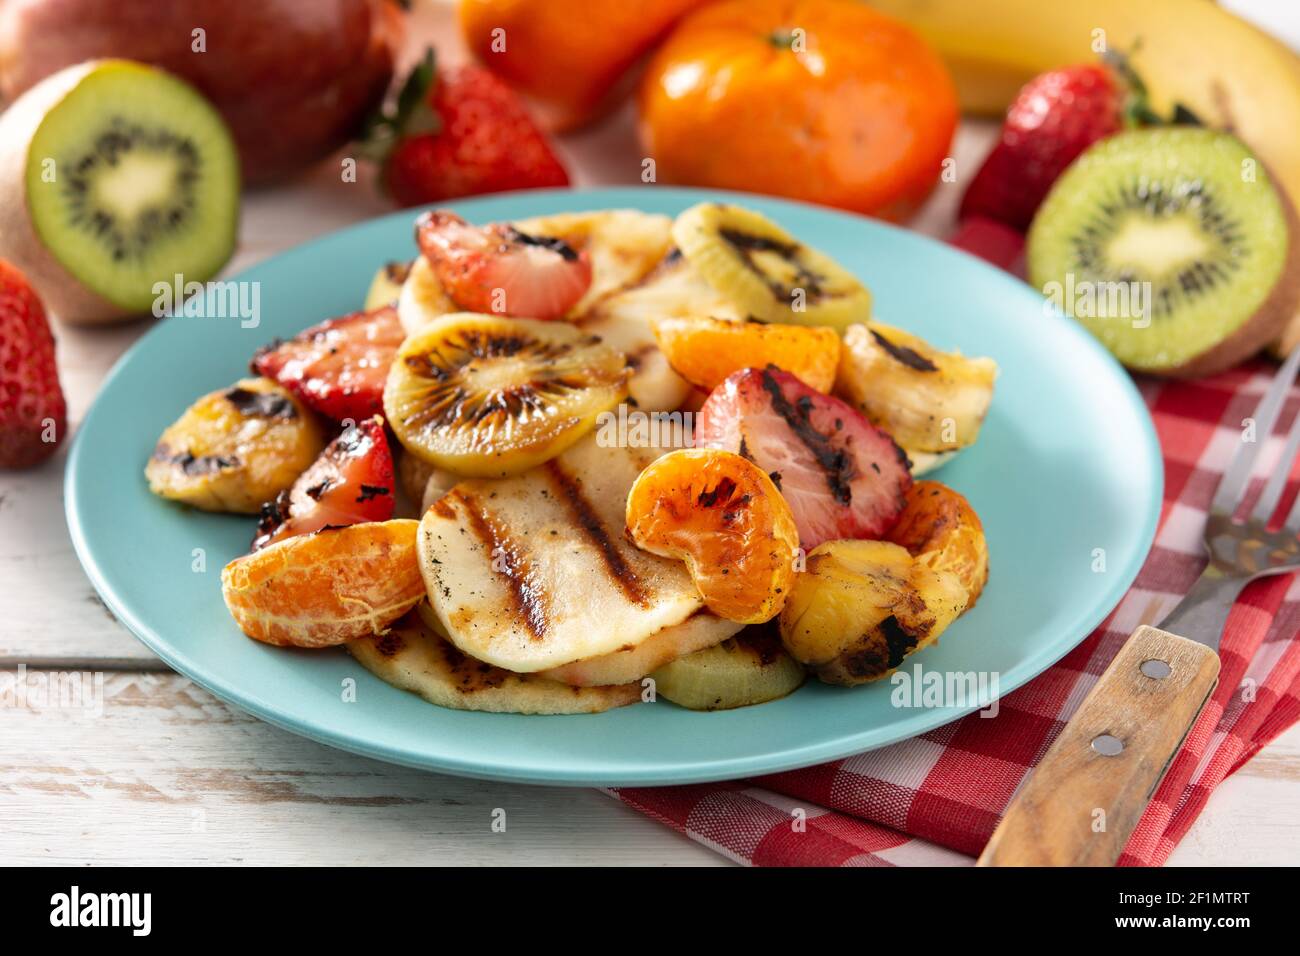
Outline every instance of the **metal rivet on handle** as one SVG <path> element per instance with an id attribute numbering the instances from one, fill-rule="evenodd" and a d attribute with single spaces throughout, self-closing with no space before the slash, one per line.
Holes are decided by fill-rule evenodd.
<path id="1" fill-rule="evenodd" d="M 1117 738 L 1108 734 L 1101 734 L 1094 738 L 1091 743 L 1092 749 L 1099 754 L 1105 756 L 1115 756 L 1120 754 L 1124 748 L 1124 744 Z"/>
<path id="2" fill-rule="evenodd" d="M 1170 666 L 1167 662 L 1157 659 L 1150 659 L 1145 661 L 1140 665 L 1140 669 L 1143 674 L 1149 678 L 1156 679 L 1163 679 L 1167 677 L 1171 674 L 1172 670 Z"/>

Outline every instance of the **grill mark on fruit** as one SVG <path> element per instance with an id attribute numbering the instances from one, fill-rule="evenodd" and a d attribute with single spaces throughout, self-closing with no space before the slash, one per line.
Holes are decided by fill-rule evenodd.
<path id="1" fill-rule="evenodd" d="M 391 282 L 399 285 L 405 282 L 409 274 L 413 264 L 412 262 L 391 261 L 387 263 L 384 268 L 386 278 Z"/>
<path id="2" fill-rule="evenodd" d="M 176 452 L 167 444 L 159 443 L 155 448 L 152 456 L 154 460 L 165 462 L 179 468 L 182 473 L 188 477 L 197 477 L 215 474 L 225 469 L 238 467 L 242 464 L 238 456 L 203 455 L 197 457 L 190 451 Z"/>
<path id="3" fill-rule="evenodd" d="M 697 503 L 700 507 L 709 508 L 716 506 L 720 501 L 725 502 L 729 501 L 737 489 L 735 481 L 728 477 L 723 477 L 715 487 L 701 491 L 697 497 Z"/>
<path id="4" fill-rule="evenodd" d="M 387 658 L 391 658 L 404 649 L 405 643 L 400 634 L 393 630 L 385 634 L 378 636 L 375 640 L 375 647 L 378 653 Z"/>
<path id="5" fill-rule="evenodd" d="M 297 409 L 288 397 L 271 392 L 258 392 L 237 386 L 225 392 L 224 397 L 242 416 L 284 420 L 291 420 L 297 418 Z"/>
<path id="6" fill-rule="evenodd" d="M 594 545 L 604 561 L 609 575 L 618 585 L 630 601 L 643 608 L 650 607 L 650 600 L 643 583 L 626 561 L 590 502 L 584 494 L 578 481 L 566 472 L 555 460 L 546 463 L 545 468 L 547 476 L 562 495 L 575 521 L 590 543 Z"/>
<path id="7" fill-rule="evenodd" d="M 376 497 L 386 496 L 391 493 L 390 489 L 384 486 L 370 485 L 362 483 L 360 486 L 360 492 L 355 499 L 357 503 L 364 503 L 369 501 Z"/>
<path id="8" fill-rule="evenodd" d="M 911 348 L 894 343 L 873 329 L 869 329 L 870 333 L 879 346 L 890 356 L 904 365 L 918 371 L 925 372 L 938 372 L 938 367 L 934 363 Z"/>
<path id="9" fill-rule="evenodd" d="M 802 291 L 807 302 L 819 302 L 825 294 L 821 286 L 821 277 L 807 270 L 796 258 L 801 248 L 797 242 L 787 242 L 766 237 L 755 236 L 735 229 L 721 229 L 718 234 L 730 245 L 747 268 L 765 283 L 777 298 L 789 302 L 796 288 Z M 796 286 L 785 286 L 774 280 L 756 265 L 752 256 L 759 252 L 772 252 L 778 254 L 796 268 Z"/>
<path id="10" fill-rule="evenodd" d="M 487 689 L 493 689 L 502 685 L 511 674 L 507 671 L 466 655 L 448 641 L 439 639 L 439 647 L 451 679 L 459 692 L 468 694 Z"/>
<path id="11" fill-rule="evenodd" d="M 846 451 L 833 448 L 828 438 L 811 425 L 810 416 L 812 408 L 811 401 L 805 397 L 799 400 L 797 407 L 787 399 L 769 368 L 762 371 L 762 384 L 765 391 L 769 394 L 773 407 L 807 449 L 823 472 L 832 495 L 838 503 L 846 506 L 852 503 L 851 483 L 857 475 L 852 458 Z"/>
<path id="12" fill-rule="evenodd" d="M 881 622 L 880 631 L 883 636 L 888 650 L 887 667 L 891 669 L 899 666 L 908 653 L 916 647 L 918 640 L 918 636 L 906 631 L 895 616 L 891 615 Z"/>
<path id="13" fill-rule="evenodd" d="M 506 229 L 508 238 L 512 241 L 525 245 L 545 248 L 558 254 L 567 262 L 577 261 L 579 254 L 568 242 L 558 237 L 548 236 L 538 236 L 525 233 L 508 225 Z"/>
<path id="14" fill-rule="evenodd" d="M 497 522 L 492 514 L 472 496 L 459 489 L 453 489 L 443 500 L 454 498 L 462 505 L 472 531 L 489 550 L 489 557 L 497 574 L 505 578 L 518 615 L 536 639 L 544 638 L 549 626 L 549 608 L 525 553 Z"/>

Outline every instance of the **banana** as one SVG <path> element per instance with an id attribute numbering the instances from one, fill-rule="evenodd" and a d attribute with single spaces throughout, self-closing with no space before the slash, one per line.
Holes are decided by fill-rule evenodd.
<path id="1" fill-rule="evenodd" d="M 737 206 L 704 202 L 682 212 L 673 223 L 672 238 L 695 270 L 742 311 L 742 316 L 766 321 L 831 327 L 842 330 L 852 323 L 865 321 L 871 313 L 871 295 L 860 281 L 828 256 L 800 242 L 761 214 Z"/>
<path id="2" fill-rule="evenodd" d="M 413 261 L 400 290 L 397 301 L 398 318 L 408 336 L 416 334 L 429 324 L 447 314 L 459 311 L 459 307 L 445 294 L 429 262 L 421 254 Z"/>
<path id="3" fill-rule="evenodd" d="M 996 362 L 988 358 L 966 358 L 955 352 L 941 352 L 912 334 L 878 322 L 853 325 L 845 332 L 835 393 L 861 410 L 872 423 L 888 431 L 907 453 L 946 453 L 971 445 L 975 441 L 991 401 L 997 370 Z"/>
<path id="4" fill-rule="evenodd" d="M 372 279 L 363 307 L 364 312 L 398 304 L 401 292 L 413 263 L 393 261 L 381 266 Z"/>

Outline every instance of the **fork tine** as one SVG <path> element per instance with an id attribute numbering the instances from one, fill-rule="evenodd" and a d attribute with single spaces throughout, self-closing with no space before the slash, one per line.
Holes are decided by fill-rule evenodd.
<path id="1" fill-rule="evenodd" d="M 1251 519 L 1266 526 L 1276 509 L 1300 449 L 1300 414 L 1297 415 L 1288 434 L 1287 440 L 1276 468 L 1270 476 L 1252 512 Z M 1300 517 L 1300 512 L 1295 513 Z"/>
<path id="2" fill-rule="evenodd" d="M 1286 397 L 1300 367 L 1300 346 L 1297 346 L 1289 355 L 1254 411 L 1255 440 L 1252 444 L 1243 441 L 1235 453 L 1216 491 L 1211 507 L 1212 512 L 1229 515 L 1234 512 L 1241 499 L 1260 451 L 1272 432 Z"/>

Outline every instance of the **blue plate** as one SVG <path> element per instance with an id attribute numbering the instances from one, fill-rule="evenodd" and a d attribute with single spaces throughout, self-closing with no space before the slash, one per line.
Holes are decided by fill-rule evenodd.
<path id="1" fill-rule="evenodd" d="M 178 317 L 161 321 L 116 365 L 76 437 L 67 466 L 66 509 L 75 548 L 93 584 L 115 615 L 168 664 L 220 697 L 276 725 L 325 743 L 387 761 L 467 776 L 550 784 L 656 785 L 735 778 L 805 766 L 903 740 L 953 720 L 978 706 L 895 707 L 888 682 L 846 690 L 811 682 L 784 700 L 731 712 L 695 713 L 663 701 L 590 716 L 540 717 L 459 712 L 437 708 L 377 680 L 341 651 L 306 652 L 272 648 L 241 636 L 223 605 L 218 577 L 223 563 L 247 550 L 253 521 L 178 508 L 149 494 L 141 472 L 159 433 L 196 397 L 241 377 L 256 346 L 360 305 L 372 273 L 382 262 L 414 255 L 411 212 L 401 212 L 326 236 L 251 268 L 236 278 L 260 285 L 262 324 L 245 329 L 237 319 Z M 943 470 L 941 479 L 967 495 L 984 522 L 991 556 L 991 580 L 976 608 L 955 623 L 938 644 L 908 660 L 930 671 L 996 674 L 1002 694 L 1033 678 L 1070 650 L 1113 608 L 1132 582 L 1152 542 L 1162 489 L 1161 457 L 1148 413 L 1127 374 L 1079 325 L 1044 311 L 1042 298 L 1026 285 L 966 254 L 911 232 L 831 210 L 755 196 L 730 196 L 766 214 L 856 272 L 872 288 L 880 320 L 908 328 L 943 348 L 995 357 L 1001 368 L 995 399 L 978 443 Z M 628 207 L 671 215 L 720 193 L 651 187 L 509 194 L 455 204 L 468 219 L 484 221 L 576 210 Z M 1096 549 L 1105 549 L 1105 571 L 1094 572 Z"/>

